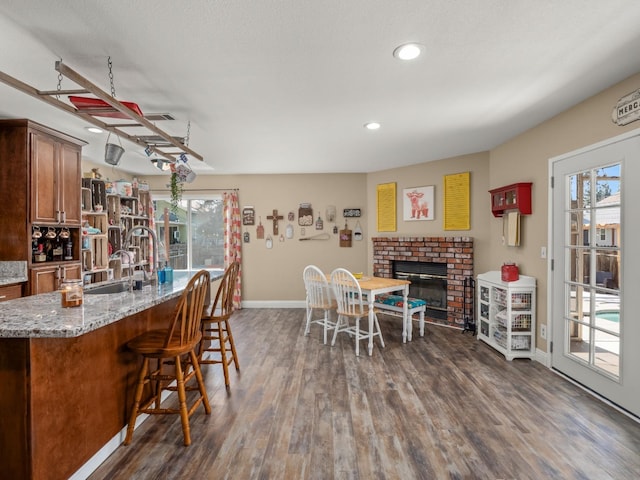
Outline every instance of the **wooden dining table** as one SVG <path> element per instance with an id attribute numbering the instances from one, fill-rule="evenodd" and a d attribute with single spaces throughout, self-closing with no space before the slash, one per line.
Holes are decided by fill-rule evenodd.
<path id="1" fill-rule="evenodd" d="M 371 276 L 363 276 L 358 282 L 363 293 L 367 295 L 368 307 L 369 332 L 373 331 L 374 315 L 375 315 L 374 306 L 376 295 L 394 292 L 402 292 L 403 300 L 402 329 L 403 341 L 407 339 L 408 323 L 412 320 L 408 318 L 408 297 L 410 281 L 401 279 L 375 277 Z M 373 338 L 370 336 L 368 346 L 368 354 L 372 356 L 373 344 Z"/>
<path id="2" fill-rule="evenodd" d="M 407 337 L 408 327 L 410 320 L 408 317 L 408 297 L 410 281 L 402 279 L 385 278 L 370 276 L 364 276 L 357 280 L 362 291 L 367 296 L 369 332 L 373 331 L 374 319 L 375 314 L 374 305 L 376 295 L 394 292 L 402 292 L 403 300 L 403 342 Z M 368 353 L 371 357 L 373 348 L 373 339 L 370 335 L 368 345 Z M 330 275 L 327 275 L 328 280 L 330 281 Z"/>

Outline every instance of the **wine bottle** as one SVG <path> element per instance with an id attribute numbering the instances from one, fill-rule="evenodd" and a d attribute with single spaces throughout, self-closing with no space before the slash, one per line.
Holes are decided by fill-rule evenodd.
<path id="1" fill-rule="evenodd" d="M 70 238 L 69 237 L 65 245 L 64 261 L 65 260 L 73 260 L 73 246 L 72 239 Z"/>
<path id="2" fill-rule="evenodd" d="M 62 261 L 63 257 L 63 247 L 62 242 L 59 237 L 56 237 L 52 242 L 52 257 L 54 261 Z"/>

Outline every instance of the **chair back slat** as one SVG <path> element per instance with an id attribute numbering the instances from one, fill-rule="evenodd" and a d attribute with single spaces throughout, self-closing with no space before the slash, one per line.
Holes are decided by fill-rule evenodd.
<path id="1" fill-rule="evenodd" d="M 228 266 L 219 285 L 213 304 L 208 316 L 222 318 L 229 318 L 234 311 L 233 298 L 239 272 L 240 264 L 237 260 Z"/>
<path id="2" fill-rule="evenodd" d="M 341 268 L 337 268 L 331 274 L 331 284 L 337 304 L 337 310 L 339 314 L 354 316 L 365 316 L 365 309 L 362 300 L 362 292 L 359 284 L 355 278 L 348 270 Z"/>
<path id="3" fill-rule="evenodd" d="M 328 308 L 331 304 L 331 291 L 330 286 L 325 274 L 316 265 L 308 265 L 303 272 L 303 276 L 307 297 L 307 305 L 311 308 Z"/>
<path id="4" fill-rule="evenodd" d="M 193 276 L 183 291 L 175 310 L 173 319 L 166 336 L 164 348 L 168 348 L 170 344 L 175 343 L 176 338 L 179 338 L 179 345 L 186 345 L 195 341 L 199 341 L 200 324 L 204 307 L 204 301 L 210 286 L 210 276 L 209 272 L 205 270 L 201 270 Z"/>

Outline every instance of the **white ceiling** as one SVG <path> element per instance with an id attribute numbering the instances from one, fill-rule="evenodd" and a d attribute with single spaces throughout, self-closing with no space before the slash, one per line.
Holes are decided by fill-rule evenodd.
<path id="1" fill-rule="evenodd" d="M 196 172 L 217 174 L 266 173 L 369 172 L 487 150 L 640 70 L 640 2 L 634 0 L 316 0 L 2 0 L 0 7 L 0 70 L 40 90 L 54 90 L 58 84 L 54 63 L 58 59 L 109 93 L 107 58 L 111 57 L 117 99 L 137 103 L 144 113 L 171 113 L 176 120 L 156 123 L 171 135 L 184 136 L 191 121 L 189 147 L 204 156 L 206 164 L 190 160 Z M 103 163 L 105 136 L 88 133 L 82 120 L 0 83 L 0 117 L 30 118 L 90 142 L 83 152 L 88 160 Z M 123 142 L 126 152 L 119 167 L 144 176 L 159 173 L 136 144 Z M 407 42 L 423 43 L 426 52 L 415 62 L 404 63 L 392 57 L 393 48 Z M 364 122 L 379 121 L 383 128 L 374 132 L 363 129 Z M 78 88 L 65 78 L 62 89 Z"/>

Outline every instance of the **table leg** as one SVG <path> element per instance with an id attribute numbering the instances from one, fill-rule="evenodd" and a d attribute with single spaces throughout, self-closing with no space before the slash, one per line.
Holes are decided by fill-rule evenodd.
<path id="1" fill-rule="evenodd" d="M 368 341 L 368 353 L 370 357 L 372 355 L 373 345 L 374 318 L 375 313 L 374 312 L 374 305 L 375 295 L 371 294 L 368 297 L 369 306 L 368 317 L 369 336 Z"/>
<path id="2" fill-rule="evenodd" d="M 408 292 L 409 290 L 408 285 L 405 285 L 403 289 L 403 343 L 406 343 L 407 337 L 410 342 L 412 338 L 412 327 L 411 320 L 408 316 Z"/>

